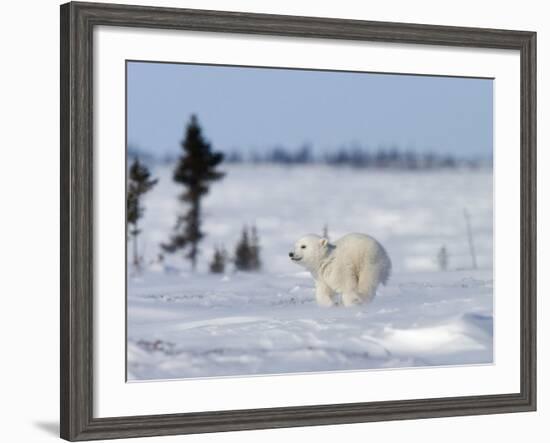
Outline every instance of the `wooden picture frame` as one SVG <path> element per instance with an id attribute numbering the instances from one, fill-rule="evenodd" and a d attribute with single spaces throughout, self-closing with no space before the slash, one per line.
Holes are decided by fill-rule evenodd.
<path id="1" fill-rule="evenodd" d="M 536 34 L 532 32 L 318 18 L 88 3 L 69 3 L 61 6 L 61 303 L 61 437 L 70 441 L 274 428 L 467 415 L 533 411 L 536 407 Z M 100 25 L 111 26 L 253 34 L 307 38 L 336 39 L 455 46 L 461 47 L 509 49 L 519 51 L 521 60 L 521 273 L 520 313 L 521 317 L 521 389 L 519 393 L 493 395 L 275 408 L 123 417 L 97 418 L 93 417 L 93 278 L 94 274 L 93 221 L 93 148 L 92 139 L 93 117 L 92 84 L 93 28 Z"/>

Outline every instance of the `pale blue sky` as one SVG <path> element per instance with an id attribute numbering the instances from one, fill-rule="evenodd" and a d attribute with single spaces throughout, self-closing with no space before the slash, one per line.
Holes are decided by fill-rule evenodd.
<path id="1" fill-rule="evenodd" d="M 159 156 L 180 152 L 179 143 L 192 113 L 197 114 L 205 135 L 215 149 L 224 151 L 259 152 L 281 145 L 293 150 L 306 143 L 311 145 L 314 153 L 331 152 L 343 146 L 359 145 L 373 149 L 383 146 L 392 146 L 424 152 L 428 150 L 440 153 L 451 153 L 459 157 L 486 157 L 492 154 L 493 132 L 493 80 L 481 79 L 380 74 L 214 66 L 160 63 L 128 62 L 127 95 L 128 141 L 130 145 Z"/>

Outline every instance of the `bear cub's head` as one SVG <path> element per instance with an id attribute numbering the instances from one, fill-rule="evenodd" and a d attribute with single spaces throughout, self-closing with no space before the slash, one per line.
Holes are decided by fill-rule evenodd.
<path id="1" fill-rule="evenodd" d="M 289 256 L 292 261 L 303 266 L 309 270 L 317 270 L 324 258 L 328 256 L 330 249 L 329 241 L 326 239 L 314 234 L 310 234 L 303 237 L 295 243 L 293 251 L 289 252 Z"/>

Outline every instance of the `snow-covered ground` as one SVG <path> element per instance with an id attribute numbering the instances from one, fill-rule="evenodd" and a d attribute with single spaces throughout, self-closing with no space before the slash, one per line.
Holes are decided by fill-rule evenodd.
<path id="1" fill-rule="evenodd" d="M 140 247 L 148 266 L 139 274 L 128 266 L 128 379 L 133 380 L 407 367 L 415 366 L 490 363 L 493 358 L 493 295 L 492 250 L 493 244 L 492 171 L 386 172 L 321 166 L 223 165 L 228 176 L 214 184 L 204 204 L 204 230 L 208 235 L 201 244 L 202 251 L 197 272 L 192 274 L 181 253 L 166 257 L 163 264 L 155 263 L 160 244 L 168 239 L 178 208 L 177 194 L 182 190 L 172 182 L 170 169 L 163 165 L 153 169 L 153 175 L 161 181 L 146 197 Z M 366 306 L 322 308 L 315 305 L 312 278 L 288 259 L 288 252 L 296 239 L 309 232 L 320 233 L 326 223 L 332 240 L 352 231 L 371 234 L 384 244 L 393 262 L 393 273 L 388 285 L 381 288 L 373 303 Z M 244 224 L 256 224 L 262 249 L 263 272 L 256 273 L 235 273 L 231 267 L 224 276 L 207 273 L 214 245 L 224 245 L 231 254 Z M 478 270 L 472 269 L 463 210 L 469 211 L 475 244 Z M 444 244 L 449 254 L 449 271 L 439 271 L 436 259 L 437 252 Z"/>

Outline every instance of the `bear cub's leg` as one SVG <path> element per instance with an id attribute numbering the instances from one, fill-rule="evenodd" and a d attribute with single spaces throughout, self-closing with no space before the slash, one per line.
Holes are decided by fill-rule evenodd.
<path id="1" fill-rule="evenodd" d="M 360 295 L 353 291 L 348 291 L 343 293 L 342 298 L 343 305 L 347 307 L 360 304 L 362 303 L 362 299 Z"/>
<path id="2" fill-rule="evenodd" d="M 317 281 L 316 284 L 316 294 L 315 292 L 317 303 L 321 306 L 329 307 L 334 305 L 333 297 L 334 293 L 330 287 L 325 283 L 321 281 Z"/>

